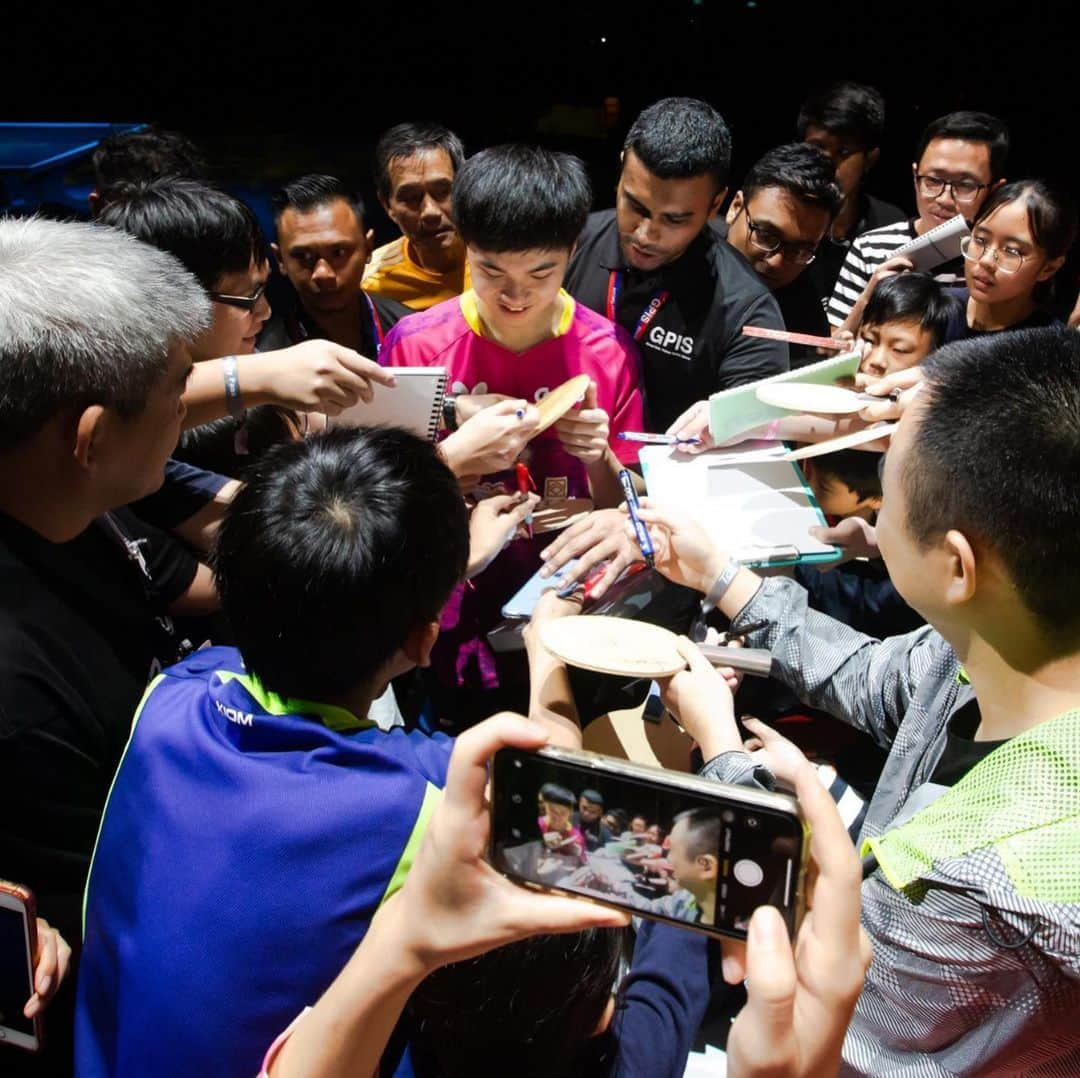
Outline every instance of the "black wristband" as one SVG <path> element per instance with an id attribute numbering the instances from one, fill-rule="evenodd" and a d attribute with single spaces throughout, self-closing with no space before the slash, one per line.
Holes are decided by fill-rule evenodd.
<path id="1" fill-rule="evenodd" d="M 456 409 L 456 402 L 458 394 L 450 393 L 444 394 L 442 409 L 442 415 L 444 427 L 452 433 L 458 429 L 458 425 Z"/>

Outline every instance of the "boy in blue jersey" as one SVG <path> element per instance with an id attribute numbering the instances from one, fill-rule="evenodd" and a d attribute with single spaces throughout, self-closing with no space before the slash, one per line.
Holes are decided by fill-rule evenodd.
<path id="1" fill-rule="evenodd" d="M 254 1073 L 265 1047 L 305 1004 L 318 997 L 359 943 L 376 909 L 401 886 L 446 775 L 450 740 L 397 730 L 384 734 L 365 716 L 393 676 L 429 661 L 442 604 L 465 571 L 469 547 L 467 513 L 455 478 L 430 445 L 399 429 L 335 430 L 303 443 L 279 446 L 261 460 L 223 522 L 216 553 L 215 578 L 239 648 L 203 649 L 153 680 L 144 697 L 106 808 L 86 893 L 84 957 L 77 1018 L 77 1068 L 80 1075 Z"/>

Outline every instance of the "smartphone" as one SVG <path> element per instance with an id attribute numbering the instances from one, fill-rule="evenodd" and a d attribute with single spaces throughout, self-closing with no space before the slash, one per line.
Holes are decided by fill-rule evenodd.
<path id="1" fill-rule="evenodd" d="M 529 887 L 570 894 L 712 935 L 745 940 L 751 913 L 763 903 L 777 906 L 793 938 L 803 915 L 810 832 L 794 797 L 725 784 L 588 752 L 549 747 L 534 752 L 503 748 L 494 756 L 491 780 L 491 863 L 499 872 Z"/>
<path id="2" fill-rule="evenodd" d="M 40 1015 L 31 1020 L 24 1017 L 23 1009 L 33 993 L 33 957 L 36 951 L 36 920 L 34 898 L 29 889 L 0 879 L 0 1045 L 9 1044 L 36 1053 L 42 1045 L 42 1031 Z"/>

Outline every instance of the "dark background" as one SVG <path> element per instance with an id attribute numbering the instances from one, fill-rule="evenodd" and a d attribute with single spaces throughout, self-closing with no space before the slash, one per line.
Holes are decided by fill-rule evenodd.
<path id="1" fill-rule="evenodd" d="M 469 150 L 511 139 L 533 140 L 574 151 L 589 162 L 598 206 L 610 205 L 619 144 L 639 108 L 662 95 L 685 94 L 706 98 L 720 110 L 733 128 L 736 180 L 763 150 L 793 137 L 798 105 L 813 87 L 842 77 L 871 82 L 887 97 L 887 131 L 881 160 L 868 186 L 871 191 L 911 209 L 910 164 L 914 139 L 930 119 L 958 107 L 995 111 L 1010 123 L 1015 141 L 1009 176 L 1046 175 L 1073 187 L 1076 37 L 1066 4 L 914 0 L 890 3 L 785 3 L 778 0 L 615 2 L 464 4 L 361 3 L 349 5 L 170 5 L 132 10 L 31 8 L 24 4 L 6 13 L 0 31 L 1 115 L 6 120 L 152 121 L 184 131 L 201 143 L 225 185 L 264 188 L 305 170 L 338 172 L 370 196 L 370 149 L 380 130 L 403 119 L 438 119 L 461 133 Z M 375 206 L 370 217 L 381 241 L 394 233 Z M 601 119 L 604 98 L 618 99 L 618 114 L 605 128 Z"/>

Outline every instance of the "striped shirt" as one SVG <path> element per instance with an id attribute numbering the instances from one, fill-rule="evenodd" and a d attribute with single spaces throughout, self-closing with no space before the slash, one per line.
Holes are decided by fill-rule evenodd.
<path id="1" fill-rule="evenodd" d="M 827 306 L 827 316 L 831 326 L 836 327 L 842 324 L 858 300 L 874 272 L 879 266 L 893 256 L 894 252 L 916 238 L 913 220 L 908 219 L 871 230 L 858 237 L 852 245 L 845 259 Z"/>

